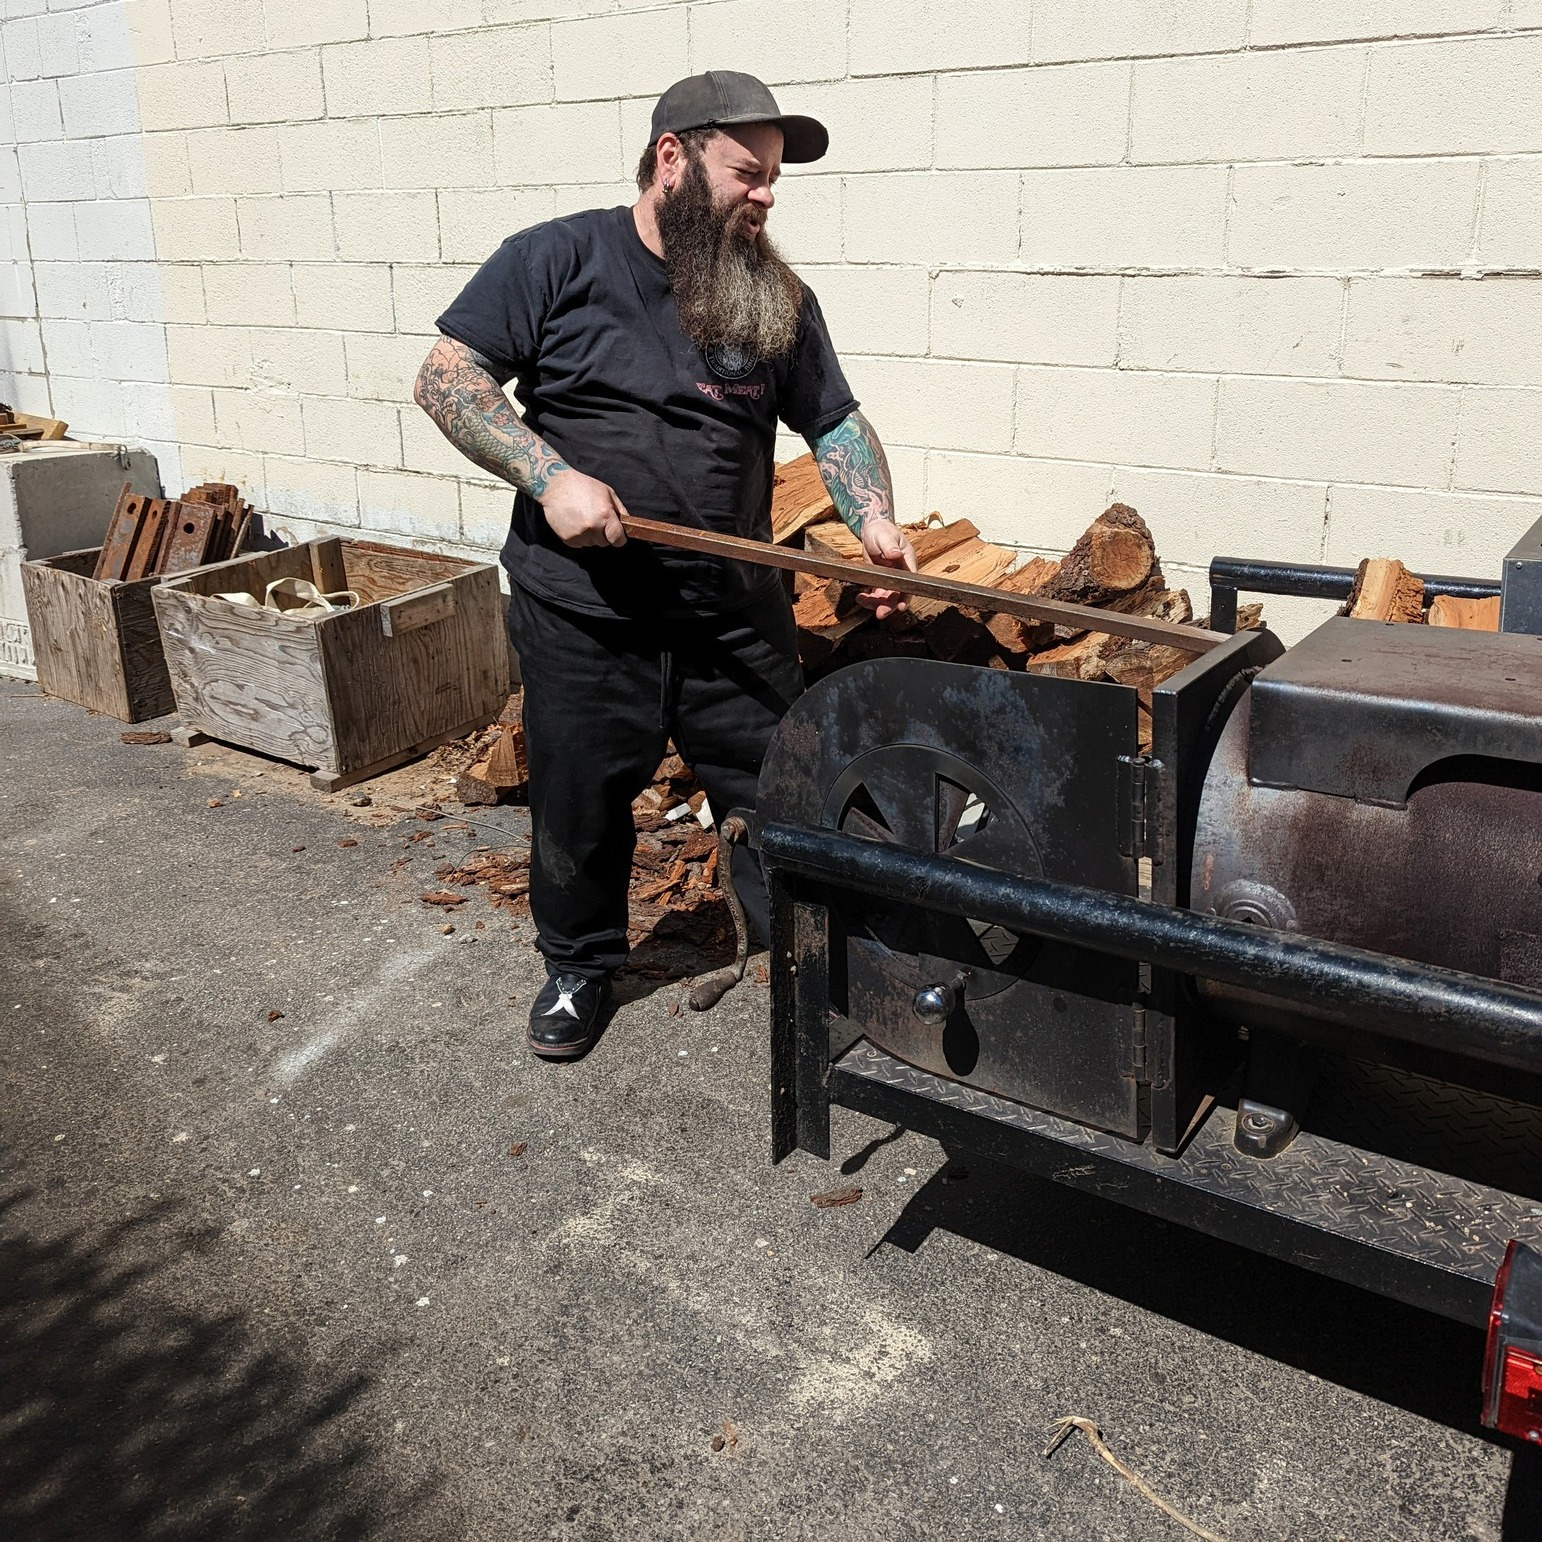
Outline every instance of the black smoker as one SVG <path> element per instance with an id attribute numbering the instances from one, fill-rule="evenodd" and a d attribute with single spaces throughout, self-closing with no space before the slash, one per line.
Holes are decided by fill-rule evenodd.
<path id="1" fill-rule="evenodd" d="M 832 1101 L 1465 1321 L 1484 1322 L 1508 1241 L 1542 1244 L 1542 521 L 1507 560 L 1502 583 L 1429 578 L 1428 592 L 1503 597 L 1500 634 L 1333 619 L 1288 652 L 1267 630 L 1237 634 L 1155 691 L 1150 754 L 1140 754 L 1135 690 L 908 659 L 864 663 L 822 680 L 787 717 L 764 764 L 754 831 L 773 897 L 773 1154 L 828 1153 Z M 1220 560 L 1211 567 L 1215 625 L 1234 628 L 1237 590 L 1345 597 L 1353 572 Z"/>

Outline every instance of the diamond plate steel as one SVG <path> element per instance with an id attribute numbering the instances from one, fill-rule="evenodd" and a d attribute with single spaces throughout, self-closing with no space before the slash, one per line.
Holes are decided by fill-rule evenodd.
<path id="1" fill-rule="evenodd" d="M 1303 1131 L 1283 1154 L 1265 1162 L 1240 1154 L 1232 1144 L 1234 1114 L 1215 1106 L 1179 1157 L 1164 1157 L 1152 1149 L 923 1072 L 861 1042 L 854 1046 L 831 1069 L 1001 1125 L 1042 1142 L 1052 1142 L 1131 1175 L 1141 1173 L 1235 1209 L 1254 1210 L 1384 1256 L 1388 1264 L 1436 1271 L 1483 1293 L 1489 1291 L 1511 1237 L 1542 1248 L 1542 1203 Z M 1071 1165 L 1049 1175 L 1073 1183 L 1092 1170 Z M 1468 1317 L 1476 1292 L 1461 1290 Z M 1121 1198 L 1114 1183 L 1103 1190 Z"/>

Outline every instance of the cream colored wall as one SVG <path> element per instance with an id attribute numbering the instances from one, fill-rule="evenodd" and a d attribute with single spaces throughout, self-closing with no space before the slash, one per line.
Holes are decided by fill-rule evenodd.
<path id="1" fill-rule="evenodd" d="M 830 157 L 784 177 L 771 227 L 820 295 L 858 395 L 891 450 L 905 516 L 937 507 L 1027 549 L 1061 549 L 1112 496 L 1135 504 L 1152 524 L 1170 570 L 1193 586 L 1215 552 L 1343 563 L 1384 552 L 1431 570 L 1488 573 L 1542 506 L 1542 4 L 1537 0 L 962 0 L 699 0 L 667 5 L 414 0 L 6 0 L 8 266 L 0 270 L 4 389 L 51 404 L 87 432 L 144 438 L 181 462 L 176 476 L 235 478 L 300 535 L 318 523 L 485 550 L 500 542 L 509 496 L 450 452 L 409 399 L 438 309 L 507 232 L 556 213 L 624 200 L 655 95 L 678 76 L 717 65 L 752 70 L 833 129 Z M 1308 612 L 1272 607 L 1292 627 Z"/>

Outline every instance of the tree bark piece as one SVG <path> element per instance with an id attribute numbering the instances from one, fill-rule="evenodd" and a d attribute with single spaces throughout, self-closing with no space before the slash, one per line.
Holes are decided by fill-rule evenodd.
<path id="1" fill-rule="evenodd" d="M 1348 602 L 1343 613 L 1353 618 L 1406 623 L 1420 623 L 1423 619 L 1423 582 L 1396 559 L 1366 559 L 1360 563 Z"/>
<path id="2" fill-rule="evenodd" d="M 1494 632 L 1499 631 L 1500 611 L 1500 597 L 1471 600 L 1442 595 L 1434 598 L 1428 610 L 1428 625 Z"/>

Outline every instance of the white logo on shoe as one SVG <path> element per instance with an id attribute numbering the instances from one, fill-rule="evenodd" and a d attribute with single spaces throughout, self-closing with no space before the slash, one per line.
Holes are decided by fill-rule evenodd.
<path id="1" fill-rule="evenodd" d="M 575 1020 L 579 1018 L 579 1014 L 573 1005 L 573 997 L 582 989 L 585 982 L 581 981 L 570 989 L 562 987 L 559 981 L 558 986 L 559 997 L 555 1005 L 542 1015 L 549 1016 L 564 1012 Z"/>

